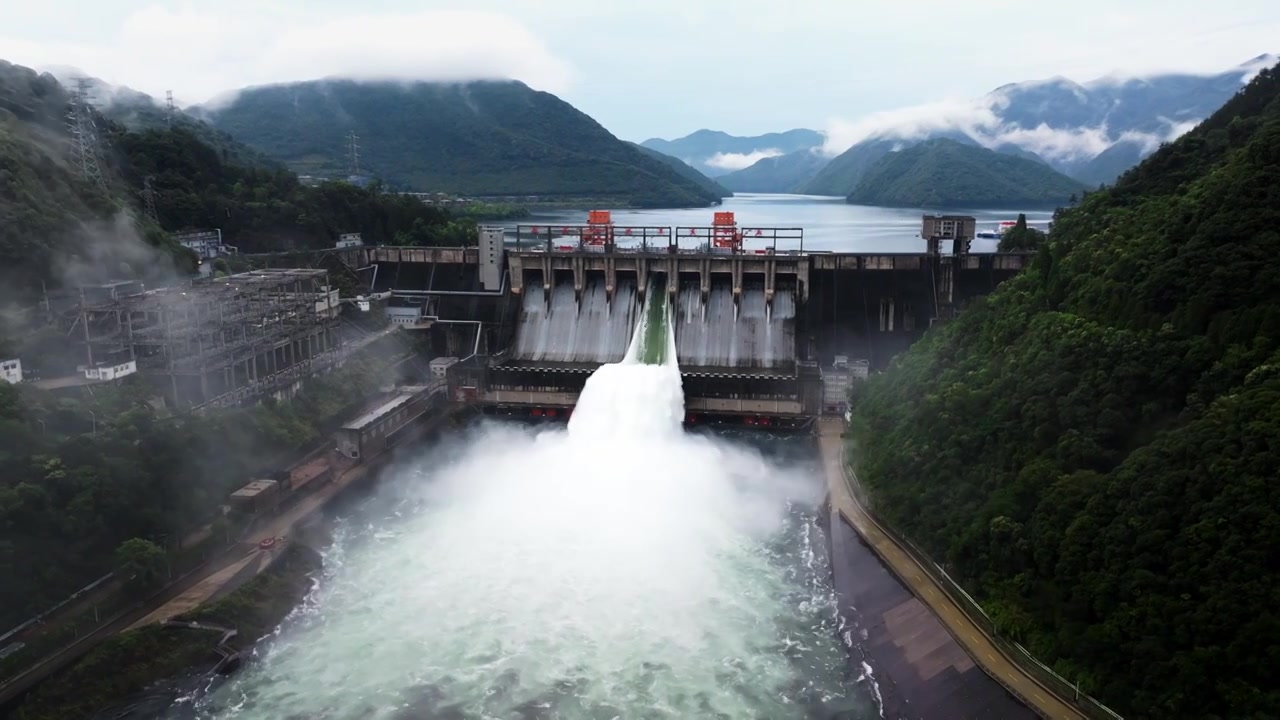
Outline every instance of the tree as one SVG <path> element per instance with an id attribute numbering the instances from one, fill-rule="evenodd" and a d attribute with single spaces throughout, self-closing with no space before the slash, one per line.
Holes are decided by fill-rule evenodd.
<path id="1" fill-rule="evenodd" d="M 140 538 L 132 538 L 122 543 L 115 551 L 114 558 L 115 573 L 120 577 L 127 591 L 132 595 L 140 598 L 161 586 L 165 576 L 166 560 L 164 551 L 156 544 L 148 540 Z"/>

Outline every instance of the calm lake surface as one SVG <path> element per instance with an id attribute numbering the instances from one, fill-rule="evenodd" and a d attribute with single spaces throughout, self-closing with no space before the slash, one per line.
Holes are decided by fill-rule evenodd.
<path id="1" fill-rule="evenodd" d="M 739 226 L 748 227 L 803 228 L 804 249 L 819 251 L 865 252 L 925 252 L 925 242 L 919 235 L 922 214 L 945 211 L 850 205 L 838 197 L 745 193 L 726 199 L 721 207 L 654 210 L 612 209 L 612 218 L 617 225 L 652 226 L 710 226 L 715 211 L 734 211 Z M 558 224 L 582 224 L 586 222 L 587 212 L 566 210 L 534 213 L 530 218 L 504 224 L 513 231 L 516 225 Z M 946 214 L 970 215 L 977 218 L 979 231 L 992 229 L 999 221 L 1016 219 L 1019 210 L 995 209 L 947 209 Z M 1052 216 L 1052 211 L 1024 211 L 1031 226 L 1045 229 Z M 994 252 L 997 241 L 976 239 L 972 245 L 973 252 Z M 778 250 L 798 249 L 779 243 Z"/>

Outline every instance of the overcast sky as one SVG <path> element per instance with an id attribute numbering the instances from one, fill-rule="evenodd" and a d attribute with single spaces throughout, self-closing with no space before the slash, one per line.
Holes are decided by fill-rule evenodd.
<path id="1" fill-rule="evenodd" d="M 1061 75 L 1082 81 L 1113 72 L 1137 75 L 1169 70 L 1203 72 L 1226 69 L 1263 53 L 1280 52 L 1280 0 L 1074 0 L 1049 4 L 1040 0 L 738 0 L 469 0 L 460 3 L 431 0 L 228 0 L 193 2 L 150 2 L 131 0 L 0 0 L 0 58 L 31 66 L 71 65 L 99 77 L 162 97 L 169 88 L 183 104 L 202 102 L 242 86 L 339 75 L 420 78 L 514 77 L 563 97 L 624 139 L 673 138 L 704 127 L 752 135 L 802 126 L 823 130 L 897 108 L 976 97 L 1004 83 Z"/>

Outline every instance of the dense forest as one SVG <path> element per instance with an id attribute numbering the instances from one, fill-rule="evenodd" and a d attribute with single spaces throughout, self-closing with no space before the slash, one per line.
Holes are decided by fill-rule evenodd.
<path id="1" fill-rule="evenodd" d="M 638 144 L 628 143 L 641 153 L 666 165 L 683 177 L 693 182 L 718 199 L 723 199 L 731 196 L 732 192 L 715 180 L 707 176 L 682 160 Z"/>
<path id="2" fill-rule="evenodd" d="M 598 123 L 555 96 L 513 81 L 483 81 L 464 83 L 406 83 L 327 80 L 245 89 L 229 104 L 206 113 L 215 126 L 302 174 L 343 178 L 349 173 L 348 134 L 354 132 L 359 138 L 361 170 L 392 184 L 418 191 L 478 195 L 535 195 L 550 199 L 567 196 L 620 198 L 636 207 L 706 206 L 720 199 L 718 194 L 612 135 Z"/>
<path id="3" fill-rule="evenodd" d="M 933 139 L 883 156 L 868 167 L 846 198 L 849 203 L 864 205 L 941 208 L 952 207 L 1050 207 L 1065 203 L 1068 197 L 1085 189 L 1083 185 L 1040 162 L 948 139 Z"/>
<path id="4" fill-rule="evenodd" d="M 1280 587 L 1274 567 L 1280 536 L 1280 149 L 1280 68 L 1264 72 L 1199 127 L 1057 217 L 1030 268 L 934 332 L 854 392 L 854 461 L 882 516 L 934 554 L 980 599 L 1000 628 L 1127 717 L 1265 718 L 1279 716 Z"/>

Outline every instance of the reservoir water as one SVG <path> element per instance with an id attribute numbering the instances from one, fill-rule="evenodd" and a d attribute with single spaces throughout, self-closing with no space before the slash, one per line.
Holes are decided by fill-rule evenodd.
<path id="1" fill-rule="evenodd" d="M 208 718 L 728 718 L 879 718 L 874 689 L 844 647 L 827 557 L 827 541 L 816 520 L 824 485 L 811 463 L 811 438 L 743 441 L 682 430 L 683 395 L 670 321 L 673 311 L 655 300 L 646 306 L 623 359 L 601 367 L 590 379 L 566 428 L 489 424 L 404 462 L 363 505 L 341 517 L 314 592 L 232 679 L 201 698 L 184 701 L 175 714 Z"/>
<path id="2" fill-rule="evenodd" d="M 1031 225 L 1043 229 L 1052 217 L 1052 211 L 1022 211 L 997 208 L 948 210 L 891 208 L 851 205 L 836 197 L 744 193 L 726 199 L 721 207 L 665 210 L 615 209 L 611 217 L 617 225 L 706 226 L 711 224 L 713 213 L 718 210 L 733 211 L 740 226 L 755 227 L 803 227 L 805 249 L 820 251 L 866 252 L 925 252 L 925 241 L 918 237 L 922 212 L 970 215 L 977 219 L 979 230 L 990 229 L 1002 220 L 1014 220 L 1019 212 L 1025 213 Z M 518 224 L 580 224 L 586 221 L 586 211 L 566 211 L 540 211 L 527 219 L 503 223 L 512 228 Z M 973 252 L 993 252 L 997 241 L 975 239 L 972 246 Z M 796 249 L 779 245 L 778 250 Z"/>

